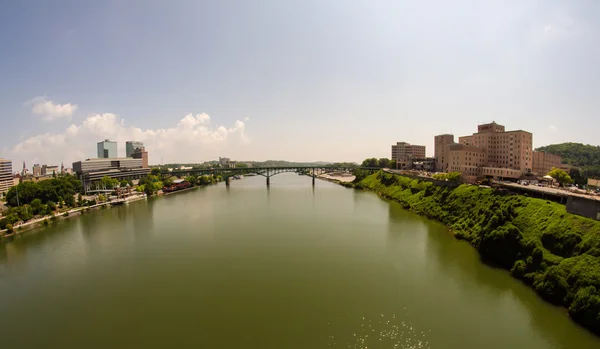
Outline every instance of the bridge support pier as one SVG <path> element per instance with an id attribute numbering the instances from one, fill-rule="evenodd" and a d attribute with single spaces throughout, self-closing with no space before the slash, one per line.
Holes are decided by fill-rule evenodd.
<path id="1" fill-rule="evenodd" d="M 226 182 L 226 186 L 230 186 L 231 178 L 232 177 L 227 177 L 225 181 Z"/>
<path id="2" fill-rule="evenodd" d="M 266 177 L 266 185 L 269 186 L 270 186 L 270 177 Z"/>
<path id="3" fill-rule="evenodd" d="M 312 179 L 312 185 L 315 186 L 315 177 L 313 174 Z"/>

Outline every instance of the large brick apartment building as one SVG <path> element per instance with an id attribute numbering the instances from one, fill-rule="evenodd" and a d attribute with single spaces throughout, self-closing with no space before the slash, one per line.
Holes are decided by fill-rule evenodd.
<path id="1" fill-rule="evenodd" d="M 522 130 L 506 131 L 504 126 L 494 122 L 486 124 L 478 125 L 478 132 L 468 136 L 459 137 L 458 143 L 454 143 L 452 135 L 440 135 L 435 137 L 435 152 L 436 162 L 447 172 L 457 171 L 463 173 L 463 180 L 472 182 L 478 178 L 485 177 L 510 178 L 515 179 L 526 173 L 531 173 L 533 166 L 533 138 L 532 133 Z"/>

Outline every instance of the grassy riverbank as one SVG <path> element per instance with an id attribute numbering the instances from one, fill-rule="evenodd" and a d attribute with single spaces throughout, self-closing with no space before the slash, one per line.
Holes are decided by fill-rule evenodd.
<path id="1" fill-rule="evenodd" d="M 574 320 L 600 335 L 600 222 L 567 213 L 564 206 L 553 202 L 517 195 L 502 194 L 492 189 L 469 185 L 464 185 L 454 188 L 441 187 L 429 182 L 382 172 L 377 172 L 355 183 L 356 188 L 374 191 L 384 197 L 400 203 L 407 209 L 441 222 L 450 227 L 457 238 L 467 240 L 476 248 L 485 261 L 509 270 L 513 276 L 528 284 L 541 296 L 552 303 L 565 306 Z"/>

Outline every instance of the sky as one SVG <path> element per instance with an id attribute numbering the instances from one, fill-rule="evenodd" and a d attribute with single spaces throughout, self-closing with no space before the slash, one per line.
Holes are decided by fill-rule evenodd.
<path id="1" fill-rule="evenodd" d="M 117 140 L 121 157 L 127 140 L 144 141 L 152 164 L 208 161 L 223 156 L 237 160 L 356 161 L 369 157 L 391 157 L 391 145 L 399 141 L 427 145 L 427 155 L 433 155 L 433 136 L 439 134 L 469 135 L 475 132 L 479 123 L 495 121 L 506 126 L 507 130 L 522 129 L 533 133 L 534 147 L 567 141 L 599 145 L 600 104 L 600 1 L 564 0 L 349 1 L 345 0 L 202 1 L 134 1 L 43 1 L 30 0 L 6 2 L 0 8 L 0 157 L 13 160 L 13 169 L 19 170 L 25 160 L 29 169 L 35 163 L 71 166 L 71 162 L 96 157 L 96 143 L 105 139 Z"/>

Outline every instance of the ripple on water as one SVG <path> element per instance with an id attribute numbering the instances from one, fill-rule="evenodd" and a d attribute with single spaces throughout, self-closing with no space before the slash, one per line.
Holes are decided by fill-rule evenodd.
<path id="1" fill-rule="evenodd" d="M 426 349 L 431 348 L 427 340 L 426 334 L 422 331 L 418 329 L 403 315 L 404 320 L 398 319 L 395 314 L 388 315 L 380 314 L 380 316 L 373 318 L 363 317 L 360 321 L 360 327 L 355 329 L 347 335 L 339 336 L 329 335 L 329 348 L 375 349 L 378 348 L 403 349 Z"/>

